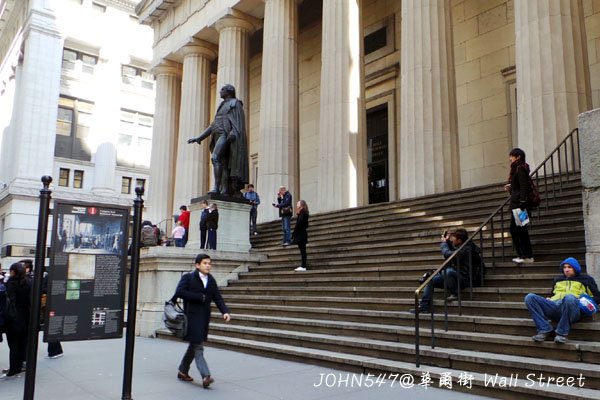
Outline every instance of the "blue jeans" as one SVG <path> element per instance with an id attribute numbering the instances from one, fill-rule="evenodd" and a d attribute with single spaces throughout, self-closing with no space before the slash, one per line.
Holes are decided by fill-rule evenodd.
<path id="1" fill-rule="evenodd" d="M 252 208 L 250 211 L 250 234 L 256 233 L 257 231 L 257 210 L 256 208 Z"/>
<path id="2" fill-rule="evenodd" d="M 184 240 L 184 238 L 176 238 L 174 239 L 175 243 L 175 247 L 185 247 Z"/>
<path id="3" fill-rule="evenodd" d="M 426 286 L 423 292 L 423 296 L 420 304 L 430 306 L 433 298 L 434 288 L 444 288 L 444 273 L 440 272 L 438 275 L 434 276 L 430 283 Z M 457 279 L 458 275 L 456 270 L 452 268 L 446 268 L 446 286 L 449 293 L 457 295 Z"/>
<path id="4" fill-rule="evenodd" d="M 290 224 L 291 216 L 282 216 L 282 221 L 283 241 L 285 243 L 291 243 L 291 235 Z"/>
<path id="5" fill-rule="evenodd" d="M 565 336 L 569 334 L 571 325 L 580 319 L 579 300 L 573 295 L 566 295 L 562 300 L 554 301 L 545 298 L 536 294 L 530 293 L 525 298 L 525 303 L 531 314 L 538 333 L 549 333 L 553 331 L 553 326 L 547 321 L 550 319 L 558 322 L 555 331 L 557 335 Z"/>

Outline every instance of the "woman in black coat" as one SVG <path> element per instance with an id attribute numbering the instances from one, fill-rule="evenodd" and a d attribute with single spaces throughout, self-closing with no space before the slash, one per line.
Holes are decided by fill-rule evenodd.
<path id="1" fill-rule="evenodd" d="M 528 226 L 518 226 L 512 214 L 512 210 L 519 208 L 526 209 L 531 219 L 531 212 L 532 208 L 529 202 L 529 198 L 532 191 L 531 178 L 529 177 L 530 169 L 525 160 L 525 152 L 519 148 L 514 148 L 509 154 L 509 158 L 511 162 L 510 171 L 508 182 L 505 188 L 511 195 L 509 207 L 511 211 L 511 218 L 510 231 L 517 257 L 512 260 L 517 263 L 534 262 L 532 248 L 529 236 Z"/>
<path id="2" fill-rule="evenodd" d="M 6 284 L 6 292 L 7 300 L 14 305 L 15 315 L 10 316 L 7 312 L 6 319 L 6 335 L 9 348 L 9 369 L 5 376 L 13 376 L 21 372 L 23 363 L 26 358 L 27 336 L 30 313 L 30 305 L 31 287 L 26 275 L 25 266 L 21 263 L 14 263 L 9 270 L 9 278 Z"/>
<path id="3" fill-rule="evenodd" d="M 309 210 L 307 204 L 304 200 L 299 200 L 296 205 L 296 212 L 297 218 L 293 233 L 292 234 L 292 239 L 293 243 L 297 244 L 301 254 L 301 266 L 297 267 L 294 271 L 306 271 L 307 265 L 306 245 L 308 240 L 308 236 L 307 229 L 309 225 Z"/>

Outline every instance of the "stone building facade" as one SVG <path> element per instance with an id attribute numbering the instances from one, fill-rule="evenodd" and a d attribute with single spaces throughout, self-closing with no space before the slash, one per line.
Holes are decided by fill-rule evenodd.
<path id="1" fill-rule="evenodd" d="M 132 206 L 135 185 L 143 185 L 148 179 L 154 108 L 154 78 L 147 71 L 152 55 L 152 32 L 149 27 L 140 25 L 134 10 L 138 1 L 122 0 L 1 0 L 0 5 L 0 231 L 1 261 L 5 269 L 15 260 L 32 256 L 35 249 L 41 176 L 52 175 L 53 198 L 105 203 Z"/>
<path id="2" fill-rule="evenodd" d="M 600 0 L 144 0 L 136 8 L 141 21 L 154 29 L 153 66 L 158 88 L 147 209 L 153 219 L 161 220 L 208 189 L 211 177 L 207 145 L 184 144 L 208 124 L 218 103 L 217 90 L 225 83 L 234 84 L 247 112 L 252 181 L 263 199 L 258 218 L 263 221 L 276 218 L 276 212 L 268 206 L 280 184 L 288 187 L 296 199 L 305 199 L 313 212 L 322 212 L 504 181 L 508 172 L 507 154 L 513 146 L 523 147 L 531 165 L 537 165 L 577 124 L 577 114 L 600 106 Z"/>

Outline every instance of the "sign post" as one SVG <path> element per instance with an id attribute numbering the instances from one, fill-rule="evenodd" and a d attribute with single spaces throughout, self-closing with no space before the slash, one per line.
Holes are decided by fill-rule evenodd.
<path id="1" fill-rule="evenodd" d="M 141 226 L 143 203 L 142 195 L 144 194 L 144 187 L 135 187 L 136 197 L 134 201 L 133 231 L 132 235 L 131 260 L 128 306 L 127 317 L 127 324 L 123 379 L 122 394 L 122 400 L 131 400 L 133 360 L 134 353 L 137 299 L 138 280 L 140 251 Z"/>
<path id="2" fill-rule="evenodd" d="M 32 295 L 26 356 L 26 370 L 23 399 L 26 400 L 33 400 L 35 389 L 35 379 L 37 363 L 39 320 L 41 305 L 41 298 L 43 271 L 45 259 L 48 219 L 50 212 L 51 191 L 49 190 L 49 186 L 52 181 L 51 176 L 43 176 L 41 179 L 44 188 L 40 190 L 40 203 L 37 234 Z"/>

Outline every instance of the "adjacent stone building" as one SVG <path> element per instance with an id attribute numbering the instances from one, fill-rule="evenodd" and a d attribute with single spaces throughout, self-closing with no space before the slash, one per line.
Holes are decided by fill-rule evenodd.
<path id="1" fill-rule="evenodd" d="M 124 0 L 0 0 L 0 239 L 2 263 L 5 269 L 14 261 L 33 254 L 35 248 L 41 177 L 50 174 L 54 180 L 51 188 L 54 198 L 125 205 L 132 205 L 135 185 L 144 185 L 148 179 L 154 108 L 154 79 L 147 71 L 152 55 L 152 32 L 149 27 L 140 25 L 134 10 L 138 1 Z"/>
<path id="2" fill-rule="evenodd" d="M 258 216 L 263 222 L 277 217 L 269 205 L 280 185 L 288 186 L 295 199 L 305 198 L 314 213 L 436 193 L 500 181 L 507 177 L 507 154 L 513 146 L 523 147 L 531 164 L 536 166 L 577 124 L 577 114 L 600 105 L 600 1 L 589 0 L 144 0 L 136 7 L 141 21 L 154 29 L 153 69 L 158 83 L 150 182 L 147 205 L 153 219 L 160 220 L 173 214 L 179 206 L 206 192 L 211 178 L 207 145 L 184 144 L 208 124 L 218 103 L 217 90 L 225 83 L 233 84 L 247 111 L 251 164 L 251 178 L 263 200 Z"/>

